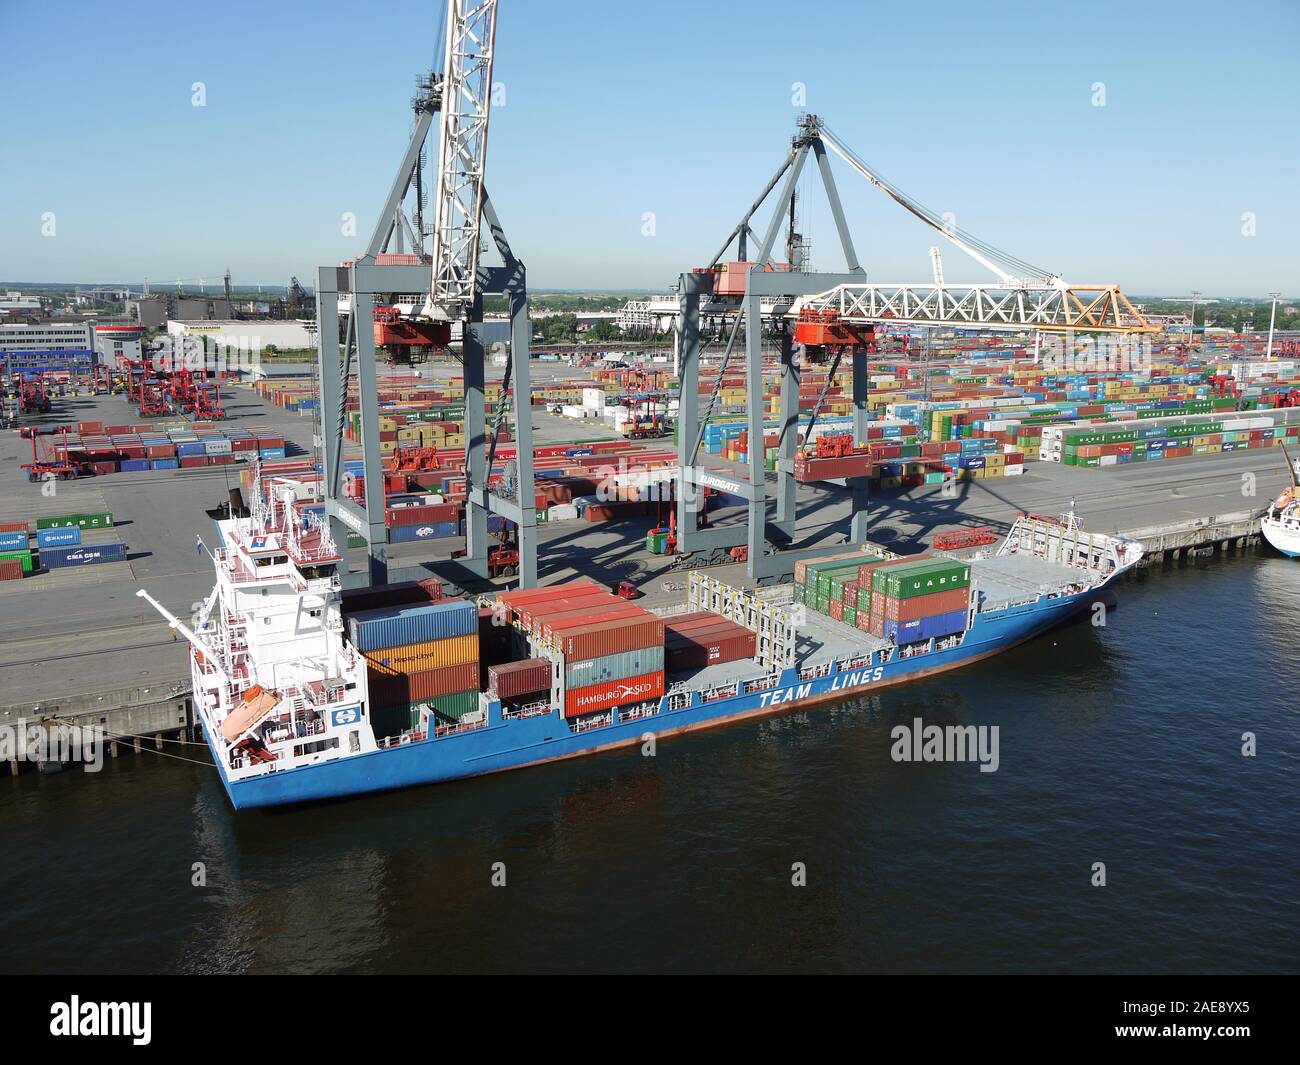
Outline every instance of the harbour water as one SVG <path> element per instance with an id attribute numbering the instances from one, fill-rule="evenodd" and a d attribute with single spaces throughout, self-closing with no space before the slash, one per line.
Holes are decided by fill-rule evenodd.
<path id="1" fill-rule="evenodd" d="M 1300 963 L 1300 802 L 1300 640 L 1300 565 L 1262 552 L 1204 562 L 1157 567 L 1118 586 L 1119 604 L 1100 629 L 1085 620 L 963 671 L 848 702 L 664 741 L 653 758 L 632 750 L 457 783 L 290 810 L 233 814 L 212 770 L 145 752 L 110 763 L 102 772 L 0 777 L 1 870 L 8 934 L 0 937 L 0 969 L 10 972 L 830 971 L 922 972 L 1293 972 Z M 919 718 L 926 724 L 999 726 L 999 770 L 981 774 L 976 764 L 894 762 L 891 729 Z M 1246 732 L 1255 735 L 1256 756 L 1242 756 Z M 1093 886 L 1095 863 L 1104 863 L 1106 886 Z M 793 886 L 796 862 L 806 870 L 806 886 Z"/>

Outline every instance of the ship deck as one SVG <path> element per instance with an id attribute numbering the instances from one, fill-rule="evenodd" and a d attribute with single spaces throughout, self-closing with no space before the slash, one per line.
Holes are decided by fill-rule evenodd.
<path id="1" fill-rule="evenodd" d="M 1011 554 L 982 559 L 971 560 L 971 577 L 982 597 L 982 610 L 992 610 L 1033 599 L 1036 595 L 1060 592 L 1073 583 L 1084 583 L 1094 576 L 1090 571 L 1074 568 L 1026 554 Z"/>
<path id="2" fill-rule="evenodd" d="M 854 656 L 889 646 L 888 642 L 814 611 L 807 611 L 805 624 L 800 628 L 796 651 L 796 665 L 802 667 Z M 751 659 L 720 663 L 698 669 L 669 674 L 669 685 L 685 683 L 694 688 L 706 688 L 757 679 L 766 675 L 766 671 Z"/>
<path id="3" fill-rule="evenodd" d="M 968 559 L 972 568 L 972 579 L 982 596 L 981 610 L 997 610 L 1034 599 L 1040 594 L 1061 592 L 1077 580 L 1081 584 L 1091 576 L 1088 571 L 1078 570 L 1029 555 L 1014 554 L 983 559 Z M 887 648 L 890 642 L 810 610 L 800 631 L 796 651 L 796 664 L 801 668 Z M 757 679 L 766 674 L 753 660 L 745 659 L 669 674 L 669 687 L 683 684 L 693 688 L 712 688 Z"/>

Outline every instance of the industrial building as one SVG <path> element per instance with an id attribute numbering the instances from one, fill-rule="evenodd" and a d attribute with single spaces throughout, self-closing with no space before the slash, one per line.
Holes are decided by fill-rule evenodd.
<path id="1" fill-rule="evenodd" d="M 181 320 L 171 319 L 166 322 L 167 333 L 173 337 L 201 337 L 209 348 L 222 349 L 235 348 L 244 351 L 260 351 L 272 347 L 282 351 L 315 348 L 314 340 L 304 323 L 296 321 Z"/>

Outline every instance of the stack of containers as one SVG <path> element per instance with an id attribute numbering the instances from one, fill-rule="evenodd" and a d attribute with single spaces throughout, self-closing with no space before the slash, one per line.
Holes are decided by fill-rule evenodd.
<path id="1" fill-rule="evenodd" d="M 0 580 L 20 579 L 32 569 L 31 553 L 29 549 L 29 536 L 26 522 L 9 522 L 0 524 Z"/>
<path id="2" fill-rule="evenodd" d="M 870 625 L 873 616 L 873 579 L 876 572 L 921 564 L 934 559 L 928 553 L 902 558 L 883 559 L 867 557 L 860 550 L 817 559 L 800 560 L 795 567 L 794 602 L 864 632 L 874 632 Z"/>
<path id="3" fill-rule="evenodd" d="M 670 673 L 696 669 L 715 664 L 754 658 L 757 652 L 757 638 L 754 632 L 735 622 L 710 611 L 701 611 L 673 618 L 665 623 L 665 669 Z"/>
<path id="4" fill-rule="evenodd" d="M 966 630 L 970 596 L 970 565 L 962 560 L 939 557 L 876 568 L 871 572 L 871 605 L 868 631 L 873 635 L 902 644 L 945 637 Z"/>
<path id="5" fill-rule="evenodd" d="M 534 656 L 549 659 L 551 666 L 550 694 L 568 720 L 662 697 L 664 690 L 664 624 L 658 617 L 607 592 L 591 581 L 583 580 L 550 587 L 502 594 L 496 599 L 509 614 L 521 641 L 531 647 Z"/>
<path id="6" fill-rule="evenodd" d="M 478 709 L 479 663 L 478 610 L 473 603 L 462 599 L 449 599 L 438 602 L 366 610 L 348 615 L 348 637 L 366 659 L 371 717 L 377 735 L 390 735 L 419 727 L 423 716 L 431 716 L 445 723 L 457 723 L 463 716 Z"/>

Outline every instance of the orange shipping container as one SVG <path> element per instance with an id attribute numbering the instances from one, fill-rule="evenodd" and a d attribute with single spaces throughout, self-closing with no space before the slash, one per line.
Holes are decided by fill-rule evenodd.
<path id="1" fill-rule="evenodd" d="M 463 636 L 400 646 L 366 653 L 364 657 L 371 668 L 383 674 L 414 673 L 477 662 L 479 658 L 479 638 L 477 634 L 468 634 Z"/>

